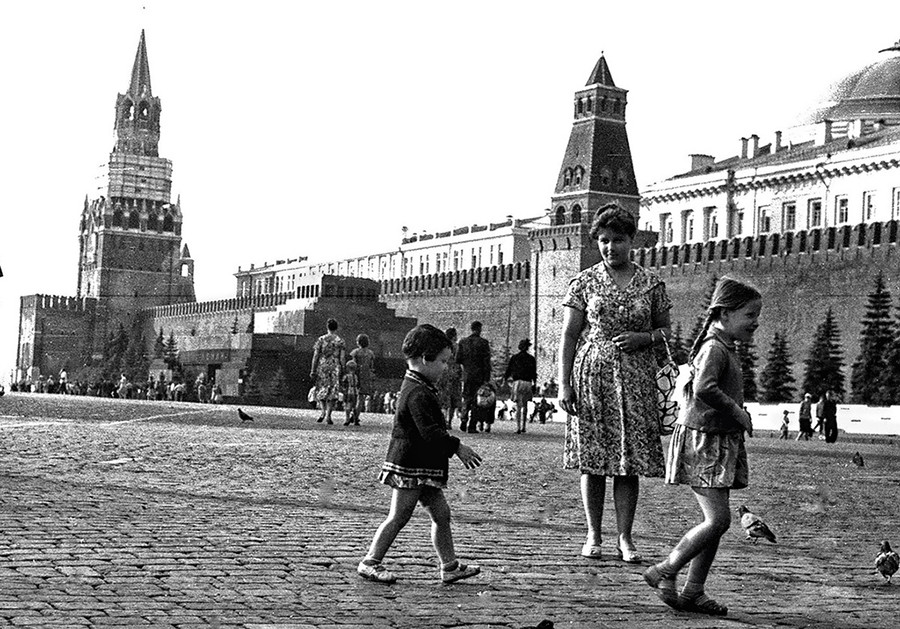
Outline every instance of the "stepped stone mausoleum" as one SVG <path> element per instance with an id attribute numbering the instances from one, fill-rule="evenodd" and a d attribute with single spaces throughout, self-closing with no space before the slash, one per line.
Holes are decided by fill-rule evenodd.
<path id="1" fill-rule="evenodd" d="M 588 231 L 597 208 L 613 200 L 635 214 L 640 227 L 632 259 L 662 276 L 674 301 L 673 322 L 690 331 L 712 277 L 731 273 L 755 283 L 764 293 L 764 311 L 756 341 L 761 364 L 775 331 L 786 333 L 798 381 L 815 329 L 831 307 L 841 331 L 847 365 L 856 358 L 861 321 L 876 273 L 882 272 L 896 298 L 900 283 L 900 42 L 881 51 L 871 63 L 841 80 L 793 126 L 773 133 L 766 143 L 755 133 L 739 140 L 737 155 L 721 158 L 693 153 L 689 170 L 641 188 L 637 182 L 626 130 L 627 91 L 615 83 L 607 60 L 601 55 L 583 88 L 574 91 L 572 128 L 547 210 L 429 233 L 404 233 L 397 247 L 338 261 L 311 261 L 302 256 L 237 269 L 234 298 L 196 304 L 193 287 L 193 260 L 180 239 L 181 203 L 171 201 L 171 162 L 158 156 L 160 100 L 151 94 L 145 42 L 142 34 L 129 88 L 116 102 L 116 140 L 98 197 L 84 200 L 77 297 L 23 296 L 17 366 L 22 378 L 71 370 L 97 358 L 112 328 L 138 319 L 147 339 L 174 334 L 182 362 L 195 372 L 214 376 L 232 398 L 243 393 L 238 383 L 249 375 L 258 388 L 270 387 L 274 379 L 289 381 L 288 398 L 306 395 L 311 347 L 330 315 L 341 321 L 340 335 L 350 343 L 357 332 L 369 333 L 384 387 L 403 372 L 399 341 L 416 320 L 467 332 L 469 322 L 478 318 L 501 363 L 523 337 L 533 339 L 541 384 L 555 376 L 562 299 L 570 278 L 600 258 Z"/>

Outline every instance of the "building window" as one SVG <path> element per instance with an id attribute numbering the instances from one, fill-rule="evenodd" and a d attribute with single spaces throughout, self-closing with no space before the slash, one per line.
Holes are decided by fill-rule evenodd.
<path id="1" fill-rule="evenodd" d="M 794 231 L 796 228 L 796 202 L 791 201 L 783 204 L 783 231 Z"/>
<path id="2" fill-rule="evenodd" d="M 716 207 L 706 207 L 703 211 L 703 232 L 704 240 L 710 240 L 718 238 L 718 223 Z"/>
<path id="3" fill-rule="evenodd" d="M 572 214 L 571 221 L 574 225 L 581 222 L 581 206 L 577 204 L 572 207 Z"/>
<path id="4" fill-rule="evenodd" d="M 682 212 L 682 244 L 687 243 L 692 241 L 694 237 L 694 223 L 693 210 L 687 210 Z"/>
<path id="5" fill-rule="evenodd" d="M 820 227 L 822 223 L 822 200 L 818 198 L 808 200 L 807 219 L 807 228 L 810 229 Z"/>
<path id="6" fill-rule="evenodd" d="M 876 210 L 875 197 L 875 191 L 867 191 L 863 193 L 863 221 L 868 222 L 874 219 Z"/>
<path id="7" fill-rule="evenodd" d="M 758 229 L 760 234 L 769 233 L 771 230 L 771 210 L 770 206 L 759 206 L 759 222 Z"/>
<path id="8" fill-rule="evenodd" d="M 494 265 L 494 245 L 490 245 L 489 252 L 489 265 L 492 266 Z"/>
<path id="9" fill-rule="evenodd" d="M 660 236 L 661 240 L 660 244 L 663 246 L 670 244 L 673 240 L 673 230 L 671 216 L 668 212 L 660 215 Z"/>
<path id="10" fill-rule="evenodd" d="M 846 224 L 849 219 L 849 201 L 846 195 L 835 197 L 835 224 Z"/>

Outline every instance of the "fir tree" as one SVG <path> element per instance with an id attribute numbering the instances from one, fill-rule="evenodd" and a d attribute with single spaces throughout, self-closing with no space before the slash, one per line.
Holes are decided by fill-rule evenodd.
<path id="1" fill-rule="evenodd" d="M 671 337 L 669 339 L 669 344 L 673 358 L 678 365 L 686 364 L 688 360 L 689 350 L 686 351 L 687 340 L 684 337 L 682 325 L 679 321 L 674 327 Z"/>
<path id="2" fill-rule="evenodd" d="M 123 358 L 123 371 L 130 382 L 146 382 L 149 370 L 149 360 L 147 354 L 147 346 L 140 319 L 135 317 L 129 335 L 127 348 Z"/>
<path id="3" fill-rule="evenodd" d="M 735 342 L 736 351 L 741 367 L 743 383 L 743 392 L 744 400 L 750 402 L 756 401 L 757 397 L 756 374 L 755 376 L 757 358 L 754 345 L 752 341 L 747 343 L 739 342 Z"/>
<path id="4" fill-rule="evenodd" d="M 128 347 L 129 339 L 128 334 L 123 325 L 119 323 L 117 330 L 110 335 L 104 348 L 103 369 L 104 377 L 111 379 L 118 379 L 123 369 L 124 358 Z"/>
<path id="5" fill-rule="evenodd" d="M 795 391 L 793 384 L 795 380 L 792 371 L 792 367 L 786 339 L 784 335 L 779 332 L 775 332 L 770 350 L 767 357 L 767 363 L 760 375 L 760 386 L 761 390 L 760 401 L 768 403 L 776 403 L 789 402 L 793 400 Z"/>
<path id="6" fill-rule="evenodd" d="M 817 328 L 809 355 L 805 362 L 806 370 L 803 383 L 804 390 L 820 398 L 829 389 L 834 390 L 840 397 L 845 392 L 843 368 L 843 357 L 840 342 L 840 335 L 831 307 L 826 312 L 824 320 Z"/>
<path id="7" fill-rule="evenodd" d="M 893 336 L 889 344 L 884 356 L 885 367 L 884 372 L 879 381 L 879 397 L 883 405 L 895 405 L 900 403 L 900 391 L 895 384 L 900 376 L 900 308 L 898 308 L 897 318 L 894 324 L 894 331 Z"/>
<path id="8" fill-rule="evenodd" d="M 163 355 L 166 365 L 173 371 L 178 371 L 180 366 L 178 345 L 174 335 L 174 331 L 171 331 L 169 336 L 165 343 Z"/>
<path id="9" fill-rule="evenodd" d="M 158 337 L 157 335 L 154 345 L 154 358 L 158 359 L 163 358 L 164 354 L 165 344 L 163 330 L 160 326 Z"/>
<path id="10" fill-rule="evenodd" d="M 889 405 L 891 396 L 887 395 L 885 378 L 887 371 L 887 355 L 895 335 L 895 326 L 890 316 L 891 296 L 887 289 L 881 271 L 876 275 L 874 291 L 869 294 L 867 308 L 863 318 L 860 339 L 860 354 L 851 369 L 851 392 L 850 401 L 856 404 Z"/>

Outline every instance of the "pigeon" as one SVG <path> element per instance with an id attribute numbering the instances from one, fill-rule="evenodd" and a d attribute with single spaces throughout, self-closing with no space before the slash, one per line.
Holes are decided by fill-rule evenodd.
<path id="1" fill-rule="evenodd" d="M 859 452 L 858 451 L 853 455 L 852 460 L 853 462 L 856 466 L 861 468 L 865 466 L 863 458 Z"/>
<path id="2" fill-rule="evenodd" d="M 554 629 L 554 623 L 551 621 L 547 619 L 543 620 L 535 626 L 527 626 L 522 629 Z"/>
<path id="3" fill-rule="evenodd" d="M 896 552 L 892 550 L 890 543 L 885 539 L 881 545 L 880 551 L 875 560 L 875 565 L 876 571 L 880 573 L 885 579 L 887 584 L 890 584 L 893 574 L 897 572 L 900 565 L 900 557 Z"/>
<path id="4" fill-rule="evenodd" d="M 253 421 L 254 418 L 248 414 L 244 412 L 241 408 L 238 408 L 238 415 L 242 422 L 243 421 Z"/>
<path id="5" fill-rule="evenodd" d="M 742 505 L 739 509 L 739 513 L 741 516 L 741 525 L 746 533 L 748 539 L 755 544 L 759 538 L 764 538 L 773 543 L 777 543 L 775 535 L 761 519 L 750 511 L 746 506 Z"/>

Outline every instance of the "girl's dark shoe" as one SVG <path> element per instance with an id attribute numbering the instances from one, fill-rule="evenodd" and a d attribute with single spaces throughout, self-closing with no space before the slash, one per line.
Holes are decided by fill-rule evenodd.
<path id="1" fill-rule="evenodd" d="M 698 613 L 716 616 L 723 616 L 727 615 L 727 607 L 710 598 L 705 593 L 693 598 L 689 598 L 679 595 L 677 603 L 679 610 L 689 612 Z"/>

